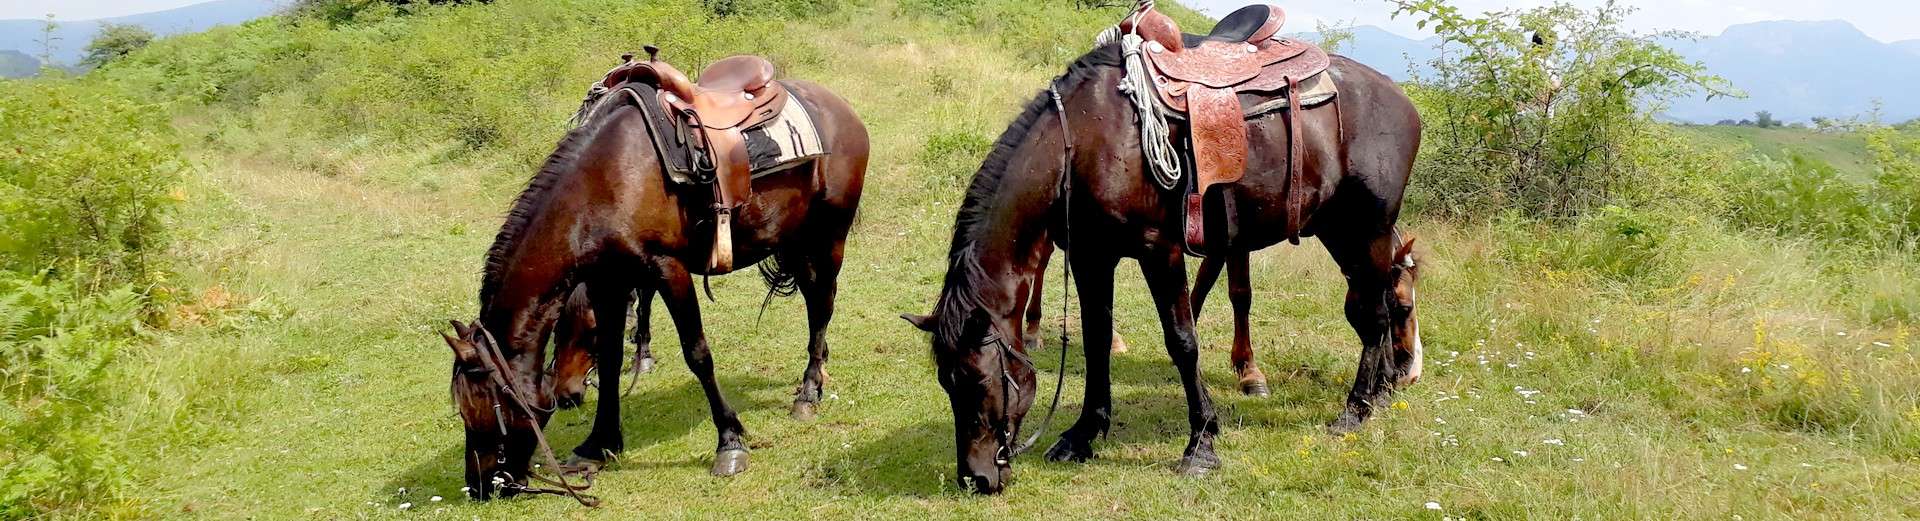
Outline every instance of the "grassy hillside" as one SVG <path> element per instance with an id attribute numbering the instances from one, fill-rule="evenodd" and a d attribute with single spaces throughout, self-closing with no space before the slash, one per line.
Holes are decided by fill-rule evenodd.
<path id="1" fill-rule="evenodd" d="M 111 431 L 130 433 L 120 447 L 130 485 L 91 503 L 57 505 L 51 516 L 244 519 L 869 518 L 1695 519 L 1894 518 L 1919 516 L 1920 354 L 1906 325 L 1920 308 L 1904 254 L 1833 255 L 1819 242 L 1739 229 L 1713 217 L 1617 207 L 1567 227 L 1508 217 L 1460 223 L 1408 216 L 1426 256 L 1420 313 L 1428 351 L 1427 375 L 1358 434 L 1331 438 L 1324 429 L 1350 384 L 1359 345 L 1341 314 L 1344 281 L 1319 247 L 1277 248 L 1254 257 L 1256 349 L 1274 385 L 1272 398 L 1239 397 L 1227 366 L 1230 319 L 1219 302 L 1199 319 L 1204 376 L 1223 417 L 1222 471 L 1201 480 L 1171 474 L 1186 431 L 1183 401 L 1142 284 L 1123 265 L 1115 313 L 1134 351 L 1115 357 L 1116 427 L 1092 463 L 1070 466 L 1024 456 L 1005 496 L 972 498 L 951 486 L 952 424 L 922 336 L 894 316 L 932 306 L 961 188 L 1002 126 L 1119 12 L 1013 0 L 743 1 L 725 18 L 696 1 L 500 0 L 490 5 L 366 11 L 340 24 L 267 20 L 166 41 L 97 73 L 171 105 L 195 168 L 179 191 L 166 326 L 112 365 Z M 702 304 L 721 382 L 752 435 L 753 468 L 731 480 L 708 477 L 713 431 L 698 387 L 676 355 L 666 319 L 655 318 L 661 364 L 624 403 L 627 450 L 593 488 L 607 505 L 589 511 L 557 497 L 472 504 L 461 497 L 460 421 L 447 401 L 448 351 L 434 334 L 451 318 L 472 318 L 481 258 L 507 204 L 559 136 L 584 86 L 625 51 L 656 42 L 685 69 L 737 51 L 768 54 L 788 76 L 815 80 L 849 99 L 873 133 L 875 158 L 842 279 L 828 397 L 814 423 L 788 420 L 785 407 L 805 361 L 802 301 L 782 298 L 758 317 L 762 286 L 751 273 L 714 278 L 716 301 Z M 561 412 L 548 433 L 562 449 L 583 439 L 590 415 Z M 1062 415 L 1079 413 L 1080 357 L 1070 357 Z M 1675 164 L 1715 163 L 1705 151 Z"/>
<path id="2" fill-rule="evenodd" d="M 1706 143 L 1723 146 L 1749 146 L 1756 152 L 1783 160 L 1790 154 L 1797 154 L 1832 165 L 1850 178 L 1862 180 L 1871 178 L 1874 168 L 1873 158 L 1864 138 L 1860 134 L 1851 132 L 1831 133 L 1815 132 L 1807 129 L 1779 128 L 1764 129 L 1753 127 L 1725 126 L 1683 126 L 1687 135 Z"/>

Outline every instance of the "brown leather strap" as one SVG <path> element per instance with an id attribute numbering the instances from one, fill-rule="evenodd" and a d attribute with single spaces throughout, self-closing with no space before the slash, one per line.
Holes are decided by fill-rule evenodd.
<path id="1" fill-rule="evenodd" d="M 1285 189 L 1287 194 L 1286 201 L 1287 228 L 1289 237 L 1297 237 L 1304 227 L 1304 223 L 1301 222 L 1305 204 L 1305 185 L 1303 177 L 1303 160 L 1304 154 L 1301 118 L 1303 116 L 1299 102 L 1299 84 L 1296 78 L 1287 78 L 1288 115 L 1289 171 Z"/>

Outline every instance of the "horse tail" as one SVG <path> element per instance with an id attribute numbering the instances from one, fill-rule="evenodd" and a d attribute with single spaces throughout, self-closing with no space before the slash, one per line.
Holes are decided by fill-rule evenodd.
<path id="1" fill-rule="evenodd" d="M 756 318 L 756 323 L 763 316 L 766 309 L 775 296 L 786 297 L 794 295 L 799 290 L 798 276 L 783 267 L 777 256 L 770 256 L 758 264 L 758 270 L 768 290 L 761 306 L 759 314 Z"/>

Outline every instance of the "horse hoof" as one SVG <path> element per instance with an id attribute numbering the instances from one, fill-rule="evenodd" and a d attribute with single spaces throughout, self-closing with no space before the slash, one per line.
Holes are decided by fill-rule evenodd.
<path id="1" fill-rule="evenodd" d="M 1183 458 L 1176 467 L 1175 472 L 1180 476 L 1192 478 L 1204 477 L 1220 466 L 1217 458 L 1211 457 L 1188 456 Z"/>
<path id="2" fill-rule="evenodd" d="M 1367 419 L 1352 411 L 1345 411 L 1342 415 L 1327 426 L 1328 432 L 1335 435 L 1342 435 L 1358 431 Z"/>
<path id="3" fill-rule="evenodd" d="M 1240 389 L 1244 395 L 1256 397 L 1267 397 L 1271 394 L 1268 384 L 1263 380 L 1250 380 L 1241 382 Z"/>
<path id="4" fill-rule="evenodd" d="M 639 359 L 636 363 L 635 374 L 645 374 L 649 373 L 653 370 L 655 363 L 655 359 L 649 356 Z"/>
<path id="5" fill-rule="evenodd" d="M 1059 441 L 1054 444 L 1046 453 L 1046 460 L 1054 462 L 1063 462 L 1084 463 L 1095 456 L 1089 442 L 1071 440 L 1063 436 Z"/>
<path id="6" fill-rule="evenodd" d="M 1117 332 L 1113 335 L 1109 353 L 1118 354 L 1128 352 L 1130 348 L 1126 341 Z"/>
<path id="7" fill-rule="evenodd" d="M 793 420 L 805 422 L 814 420 L 816 416 L 816 404 L 813 402 L 796 400 L 793 404 L 791 410 L 791 416 Z"/>
<path id="8" fill-rule="evenodd" d="M 739 474 L 748 468 L 748 452 L 744 449 L 730 449 L 718 452 L 713 466 L 710 473 L 717 477 L 728 477 Z"/>

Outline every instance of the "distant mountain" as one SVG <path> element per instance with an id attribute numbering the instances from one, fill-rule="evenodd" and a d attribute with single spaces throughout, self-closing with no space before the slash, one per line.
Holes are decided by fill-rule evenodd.
<path id="1" fill-rule="evenodd" d="M 1888 44 L 1872 39 L 1848 23 L 1839 21 L 1812 22 L 1778 21 L 1731 26 L 1721 35 L 1694 41 L 1663 42 L 1686 57 L 1703 62 L 1712 73 L 1724 77 L 1750 96 L 1745 99 L 1717 98 L 1708 102 L 1703 95 L 1677 101 L 1663 116 L 1683 121 L 1709 123 L 1725 119 L 1752 118 L 1755 112 L 1765 110 L 1784 121 L 1805 121 L 1813 117 L 1845 117 L 1865 114 L 1878 99 L 1888 121 L 1903 121 L 1920 115 L 1920 39 Z M 1338 51 L 1399 80 L 1409 79 L 1409 71 L 1430 72 L 1429 62 L 1436 54 L 1437 39 L 1413 40 L 1373 26 L 1354 27 L 1354 39 Z M 1317 41 L 1317 34 L 1303 33 L 1300 38 Z"/>
<path id="2" fill-rule="evenodd" d="M 0 78 L 19 78 L 32 76 L 36 74 L 39 68 L 39 60 L 25 53 L 11 50 L 0 50 Z"/>
<path id="3" fill-rule="evenodd" d="M 1432 71 L 1431 62 L 1438 54 L 1439 37 L 1417 40 L 1398 35 L 1376 26 L 1359 26 L 1352 28 L 1353 37 L 1341 45 L 1335 52 L 1372 67 L 1389 76 L 1403 81 L 1413 76 L 1409 73 L 1430 76 Z M 1319 33 L 1308 32 L 1295 35 L 1307 41 L 1320 41 Z"/>
<path id="4" fill-rule="evenodd" d="M 1890 44 L 1896 47 L 1906 50 L 1920 56 L 1920 39 L 1908 40 Z"/>
<path id="5" fill-rule="evenodd" d="M 1883 103 L 1884 116 L 1891 121 L 1903 121 L 1920 115 L 1920 53 L 1872 39 L 1850 24 L 1841 21 L 1801 22 L 1778 21 L 1736 25 L 1718 36 L 1695 42 L 1672 42 L 1672 47 L 1687 57 L 1702 61 L 1713 73 L 1727 79 L 1750 96 L 1746 99 L 1716 99 L 1710 102 L 1700 96 L 1676 103 L 1667 114 L 1679 120 L 1703 122 L 1750 117 L 1759 110 L 1769 111 L 1779 120 L 1804 121 L 1813 117 L 1846 117 L 1869 112 L 1875 99 Z"/>
<path id="6" fill-rule="evenodd" d="M 169 10 L 111 18 L 75 21 L 58 21 L 53 34 L 52 58 L 54 62 L 71 65 L 80 61 L 86 46 L 104 23 L 140 25 L 160 36 L 201 31 L 219 25 L 236 24 L 271 14 L 291 0 L 215 0 Z M 15 51 L 36 57 L 43 52 L 43 19 L 0 20 L 0 51 Z"/>

